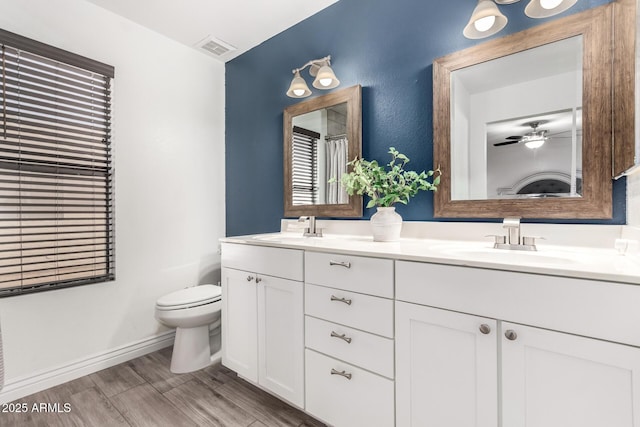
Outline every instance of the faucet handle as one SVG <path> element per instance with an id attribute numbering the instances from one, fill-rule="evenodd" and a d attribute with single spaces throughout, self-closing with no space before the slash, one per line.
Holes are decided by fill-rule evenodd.
<path id="1" fill-rule="evenodd" d="M 506 244 L 506 236 L 502 235 L 497 235 L 492 234 L 488 235 L 485 235 L 485 237 L 493 237 L 494 239 L 494 248 L 497 248 L 499 244 L 500 245 Z"/>
<path id="2" fill-rule="evenodd" d="M 522 245 L 535 247 L 536 239 L 543 240 L 547 240 L 543 237 L 537 236 L 522 236 Z"/>

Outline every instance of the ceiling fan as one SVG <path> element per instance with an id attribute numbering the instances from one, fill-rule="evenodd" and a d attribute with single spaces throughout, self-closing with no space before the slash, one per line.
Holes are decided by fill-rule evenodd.
<path id="1" fill-rule="evenodd" d="M 527 147 L 532 149 L 541 147 L 549 138 L 547 130 L 536 130 L 540 125 L 546 123 L 546 121 L 532 121 L 524 124 L 526 126 L 530 126 L 533 130 L 520 136 L 512 136 L 506 137 L 507 141 L 492 144 L 496 147 L 520 143 L 524 143 Z"/>

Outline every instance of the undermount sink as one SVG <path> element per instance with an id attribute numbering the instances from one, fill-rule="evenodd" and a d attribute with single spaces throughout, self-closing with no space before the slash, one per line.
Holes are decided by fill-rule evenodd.
<path id="1" fill-rule="evenodd" d="M 431 249 L 442 254 L 488 262 L 527 264 L 529 263 L 551 265 L 566 265 L 583 263 L 578 254 L 550 250 L 540 251 L 529 251 L 496 249 L 490 246 L 480 247 L 466 245 L 467 244 L 446 244 L 433 246 Z"/>
<path id="2" fill-rule="evenodd" d="M 303 234 L 291 233 L 275 233 L 269 234 L 257 235 L 251 238 L 254 240 L 268 242 L 291 243 L 296 243 L 330 240 L 338 238 L 340 236 L 332 235 L 324 235 L 320 237 L 316 236 L 304 236 Z"/>
<path id="3" fill-rule="evenodd" d="M 276 234 L 271 234 L 257 235 L 251 238 L 254 240 L 273 242 L 290 242 L 301 241 L 309 239 L 318 238 L 316 237 L 306 237 L 300 234 L 294 234 L 274 233 Z"/>

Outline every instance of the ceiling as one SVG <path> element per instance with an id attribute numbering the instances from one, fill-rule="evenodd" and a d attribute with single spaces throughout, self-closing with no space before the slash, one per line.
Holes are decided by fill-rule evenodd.
<path id="1" fill-rule="evenodd" d="M 228 61 L 325 8 L 339 0 L 315 0 L 311 1 L 289 0 L 184 0 L 177 1 L 160 0 L 86 0 L 137 23 L 154 31 L 188 46 L 193 47 L 224 62 Z M 237 48 L 218 56 L 210 54 L 196 46 L 209 36 Z"/>
<path id="2" fill-rule="evenodd" d="M 463 84 L 469 94 L 475 94 L 556 75 L 569 72 L 575 72 L 582 69 L 582 47 L 583 43 L 582 36 L 576 36 L 533 48 L 455 71 L 455 78 Z"/>

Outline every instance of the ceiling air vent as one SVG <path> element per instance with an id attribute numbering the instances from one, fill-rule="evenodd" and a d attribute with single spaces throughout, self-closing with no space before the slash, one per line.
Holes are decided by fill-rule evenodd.
<path id="1" fill-rule="evenodd" d="M 205 51 L 206 53 L 215 57 L 220 57 L 229 52 L 236 50 L 235 47 L 221 40 L 209 36 L 196 44 L 196 48 L 197 47 Z"/>

